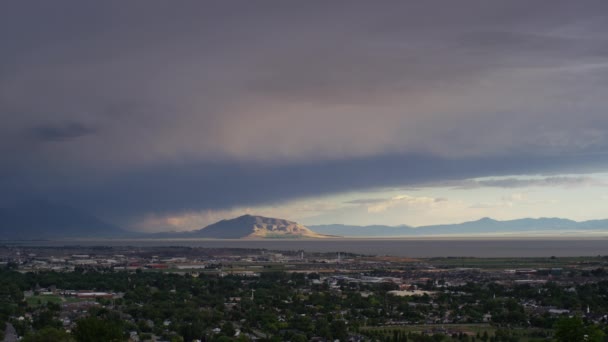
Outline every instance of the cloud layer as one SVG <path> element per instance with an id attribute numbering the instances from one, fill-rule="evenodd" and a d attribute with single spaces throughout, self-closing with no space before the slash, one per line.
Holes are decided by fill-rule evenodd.
<path id="1" fill-rule="evenodd" d="M 605 170 L 608 146 L 608 119 L 605 102 L 608 83 L 608 43 L 604 1 L 511 1 L 498 4 L 473 0 L 453 5 L 442 1 L 408 2 L 309 1 L 297 4 L 274 1 L 247 3 L 232 1 L 170 3 L 150 0 L 144 3 L 57 1 L 46 3 L 8 3 L 0 5 L 0 41 L 5 42 L 0 59 L 0 154 L 0 202 L 19 197 L 49 197 L 82 205 L 123 222 L 152 213 L 227 208 L 385 186 L 400 186 L 497 175 Z M 505 180 L 480 182 L 474 186 L 518 187 L 535 184 Z"/>
<path id="2" fill-rule="evenodd" d="M 538 177 L 510 177 L 498 178 L 470 179 L 438 182 L 430 184 L 424 184 L 424 186 L 431 187 L 447 187 L 455 189 L 475 189 L 487 187 L 492 188 L 501 188 L 505 189 L 518 188 L 541 187 L 553 187 L 574 188 L 591 186 L 602 187 L 608 186 L 608 184 L 603 180 L 588 176 L 565 176 Z"/>

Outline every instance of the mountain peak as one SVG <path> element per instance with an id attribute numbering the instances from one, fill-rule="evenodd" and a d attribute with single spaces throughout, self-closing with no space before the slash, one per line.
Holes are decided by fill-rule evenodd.
<path id="1" fill-rule="evenodd" d="M 489 217 L 484 217 L 480 219 L 479 218 L 478 222 L 495 222 L 497 221 Z"/>
<path id="2" fill-rule="evenodd" d="M 322 238 L 327 236 L 317 233 L 302 225 L 295 222 L 282 219 L 247 214 L 231 219 L 225 219 L 194 232 L 198 237 L 235 239 L 246 238 Z"/>

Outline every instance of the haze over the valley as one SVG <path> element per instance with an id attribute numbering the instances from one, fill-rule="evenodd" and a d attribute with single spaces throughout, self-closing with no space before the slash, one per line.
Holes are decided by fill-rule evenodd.
<path id="1" fill-rule="evenodd" d="M 498 221 L 550 218 L 566 219 L 542 226 L 543 231 L 578 229 L 574 223 L 608 219 L 608 53 L 606 1 L 518 0 L 490 3 L 486 1 L 340 1 L 186 2 L 147 1 L 143 2 L 58 0 L 42 2 L 8 2 L 0 5 L 0 119 L 0 226 L 41 236 L 123 231 L 140 233 L 187 232 L 246 214 L 286 220 L 310 228 L 338 224 L 350 226 L 431 226 L 476 222 L 485 217 Z M 529 234 L 542 220 L 523 221 Z M 463 226 L 453 226 L 463 234 L 474 233 Z M 57 210 L 31 203 L 51 203 Z M 482 221 L 486 230 L 495 221 Z M 318 234 L 335 234 L 326 228 Z"/>

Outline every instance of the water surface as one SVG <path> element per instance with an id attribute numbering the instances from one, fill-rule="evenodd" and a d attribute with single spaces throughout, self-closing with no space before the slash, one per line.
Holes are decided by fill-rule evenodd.
<path id="1" fill-rule="evenodd" d="M 317 240 L 219 240 L 197 239 L 160 239 L 156 240 L 142 239 L 67 240 L 45 241 L 27 241 L 11 242 L 10 245 L 41 246 L 135 246 L 143 247 L 164 246 L 178 246 L 216 248 L 249 248 L 279 250 L 301 250 L 311 252 L 348 252 L 372 255 L 383 255 L 413 257 L 537 257 L 564 256 L 587 256 L 608 255 L 608 239 L 604 237 L 582 239 L 562 238 L 523 238 L 517 239 L 507 238 L 485 239 L 444 238 L 388 239 L 339 239 Z"/>

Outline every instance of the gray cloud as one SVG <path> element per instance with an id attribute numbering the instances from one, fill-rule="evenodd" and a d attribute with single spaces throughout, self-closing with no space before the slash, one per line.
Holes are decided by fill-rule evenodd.
<path id="1" fill-rule="evenodd" d="M 589 177 L 549 177 L 541 179 L 515 179 L 511 178 L 495 180 L 489 180 L 477 181 L 480 186 L 510 188 L 531 187 L 535 186 L 546 187 L 567 187 L 590 186 L 606 186 L 607 184 Z"/>
<path id="2" fill-rule="evenodd" d="M 67 123 L 55 124 L 49 124 L 39 125 L 31 129 L 31 132 L 36 139 L 43 141 L 62 141 L 74 139 L 88 135 L 94 134 L 99 130 L 95 127 L 76 122 L 65 122 Z"/>
<path id="3" fill-rule="evenodd" d="M 386 201 L 388 199 L 384 198 L 364 198 L 360 199 L 357 199 L 343 202 L 346 204 L 364 205 L 381 203 Z"/>
<path id="4" fill-rule="evenodd" d="M 150 0 L 144 3 L 59 1 L 38 4 L 21 2 L 0 5 L 1 39 L 5 53 L 0 54 L 0 152 L 5 157 L 0 163 L 3 195 L 58 196 L 123 218 L 147 211 L 218 208 L 381 186 L 399 186 L 518 172 L 588 170 L 607 161 L 608 133 L 605 98 L 608 84 L 607 24 L 603 16 L 608 6 L 605 1 L 512 1 L 500 3 L 470 0 L 456 5 L 441 1 L 409 2 L 309 1 L 296 4 L 279 1 L 248 3 L 234 1 L 170 3 Z M 32 144 L 32 136 L 39 141 L 65 141 L 76 138 L 78 143 Z M 503 167 L 485 166 L 484 160 Z"/>
<path id="5" fill-rule="evenodd" d="M 86 7 L 74 2 L 59 2 L 46 6 L 16 5 L 4 12 L 10 53 L 0 58 L 3 68 L 2 103 L 21 117 L 5 129 L 39 125 L 49 119 L 40 114 L 52 108 L 59 121 L 92 121 L 103 125 L 105 134 L 82 145 L 78 151 L 67 151 L 72 158 L 92 163 L 87 156 L 108 156 L 100 164 L 184 158 L 211 159 L 297 160 L 370 156 L 389 151 L 399 153 L 432 153 L 450 156 L 515 152 L 519 149 L 558 152 L 584 148 L 605 148 L 608 144 L 602 94 L 607 90 L 597 70 L 585 71 L 586 65 L 603 61 L 597 50 L 607 42 L 598 32 L 602 24 L 596 15 L 605 5 L 597 2 L 576 6 L 563 2 L 514 3 L 489 6 L 472 0 L 466 11 L 440 2 L 418 5 L 388 2 L 383 5 L 309 3 L 293 7 L 270 2 L 255 6 L 234 3 L 170 5 L 152 1 L 140 6 L 112 2 Z M 120 119 L 106 114 L 117 103 L 131 103 Z M 62 16 L 64 5 L 81 15 Z M 62 159 L 66 151 L 44 151 Z M 27 27 L 25 18 L 37 23 Z M 21 40 L 10 39 L 18 31 Z M 434 25 L 427 25 L 428 18 L 434 18 Z"/>
<path id="6" fill-rule="evenodd" d="M 506 178 L 496 179 L 474 180 L 468 180 L 445 182 L 433 185 L 436 186 L 446 186 L 458 189 L 473 189 L 485 187 L 508 188 L 546 187 L 565 187 L 569 188 L 573 187 L 592 186 L 608 186 L 605 182 L 586 176 L 551 176 L 553 177 L 533 178 Z"/>

